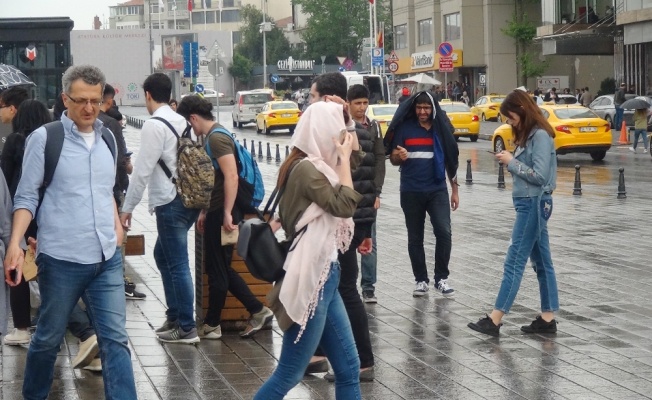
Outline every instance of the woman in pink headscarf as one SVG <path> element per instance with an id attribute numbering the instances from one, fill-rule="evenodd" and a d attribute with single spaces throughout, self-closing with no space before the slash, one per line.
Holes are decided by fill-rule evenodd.
<path id="1" fill-rule="evenodd" d="M 285 331 L 280 358 L 276 370 L 254 397 L 258 400 L 282 399 L 302 378 L 311 357 L 319 344 L 327 354 L 336 376 L 336 399 L 361 399 L 359 380 L 360 363 L 347 314 L 337 288 L 340 276 L 340 269 L 336 252 L 346 252 L 351 241 L 353 230 L 352 216 L 361 197 L 353 188 L 350 170 L 350 161 L 353 137 L 346 129 L 345 120 L 348 116 L 341 105 L 334 102 L 318 102 L 311 105 L 300 119 L 291 142 L 293 149 L 279 170 L 278 186 L 285 188 L 279 206 L 281 224 L 289 238 L 299 232 L 284 265 L 286 273 L 280 288 L 279 299 L 286 314 L 285 318 L 278 318 L 280 327 Z"/>

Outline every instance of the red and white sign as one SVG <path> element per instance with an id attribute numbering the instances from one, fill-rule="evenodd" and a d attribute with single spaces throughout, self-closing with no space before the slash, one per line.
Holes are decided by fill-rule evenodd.
<path id="1" fill-rule="evenodd" d="M 394 50 L 392 50 L 389 55 L 388 60 L 390 62 L 398 62 L 399 60 L 399 59 Z"/>
<path id="2" fill-rule="evenodd" d="M 390 72 L 394 73 L 398 70 L 399 66 L 397 62 L 392 61 L 388 63 L 388 68 Z"/>
<path id="3" fill-rule="evenodd" d="M 454 72 L 453 59 L 452 57 L 440 57 L 439 62 L 439 72 Z"/>

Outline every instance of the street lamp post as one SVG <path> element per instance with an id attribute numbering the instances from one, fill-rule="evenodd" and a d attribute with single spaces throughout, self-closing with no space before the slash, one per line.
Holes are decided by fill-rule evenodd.
<path id="1" fill-rule="evenodd" d="M 263 38 L 263 88 L 267 88 L 267 84 L 266 51 L 266 33 L 268 30 L 268 24 L 266 21 L 266 6 L 267 0 L 261 0 L 261 8 L 263 16 L 263 21 L 261 27 Z M 269 30 L 271 31 L 271 25 Z"/>

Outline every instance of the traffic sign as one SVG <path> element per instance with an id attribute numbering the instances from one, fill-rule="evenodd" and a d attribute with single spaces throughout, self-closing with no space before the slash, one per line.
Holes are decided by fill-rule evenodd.
<path id="1" fill-rule="evenodd" d="M 394 73 L 398 70 L 399 66 L 399 64 L 393 61 L 388 63 L 388 68 L 390 72 Z"/>
<path id="2" fill-rule="evenodd" d="M 384 64 L 384 49 L 382 48 L 374 48 L 372 51 L 372 65 L 375 66 L 383 66 Z"/>
<path id="3" fill-rule="evenodd" d="M 451 56 L 453 52 L 453 45 L 447 42 L 443 42 L 439 45 L 438 50 L 439 54 L 443 57 L 449 57 Z"/>
<path id="4" fill-rule="evenodd" d="M 452 57 L 440 57 L 439 62 L 439 72 L 453 72 L 454 68 L 453 65 L 453 61 Z"/>
<path id="5" fill-rule="evenodd" d="M 184 77 L 190 77 L 192 71 L 192 77 L 197 77 L 199 68 L 198 42 L 183 42 L 183 69 Z"/>
<path id="6" fill-rule="evenodd" d="M 346 70 L 351 70 L 353 68 L 354 62 L 350 59 L 347 58 L 344 62 L 343 65 L 344 66 Z"/>
<path id="7" fill-rule="evenodd" d="M 217 60 L 218 62 L 217 69 L 215 63 L 215 59 L 213 59 L 209 62 L 208 67 L 209 73 L 213 76 L 222 76 L 227 68 L 227 67 L 224 61 L 218 58 Z"/>
<path id="8" fill-rule="evenodd" d="M 399 60 L 399 59 L 394 50 L 392 50 L 389 55 L 388 60 L 390 62 L 398 62 Z"/>
<path id="9" fill-rule="evenodd" d="M 196 84 L 195 87 L 195 92 L 198 93 L 203 93 L 204 91 L 204 86 L 201 84 Z"/>
<path id="10" fill-rule="evenodd" d="M 343 72 L 347 70 L 346 69 L 344 66 L 339 66 L 338 69 L 339 72 Z"/>
<path id="11" fill-rule="evenodd" d="M 484 73 L 480 73 L 479 76 L 479 86 L 486 86 L 486 74 Z"/>
<path id="12" fill-rule="evenodd" d="M 279 81 L 279 76 L 277 75 L 271 75 L 270 79 L 271 83 L 278 83 Z"/>

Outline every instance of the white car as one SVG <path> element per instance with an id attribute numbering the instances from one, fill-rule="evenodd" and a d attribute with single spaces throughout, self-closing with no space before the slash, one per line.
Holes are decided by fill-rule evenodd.
<path id="1" fill-rule="evenodd" d="M 216 98 L 216 91 L 211 89 L 204 89 L 203 96 L 207 99 Z M 189 95 L 193 95 L 197 93 L 191 92 L 193 93 L 187 93 L 182 95 L 181 98 L 183 98 Z M 219 94 L 219 98 L 221 98 L 225 97 L 225 93 L 220 92 Z"/>

